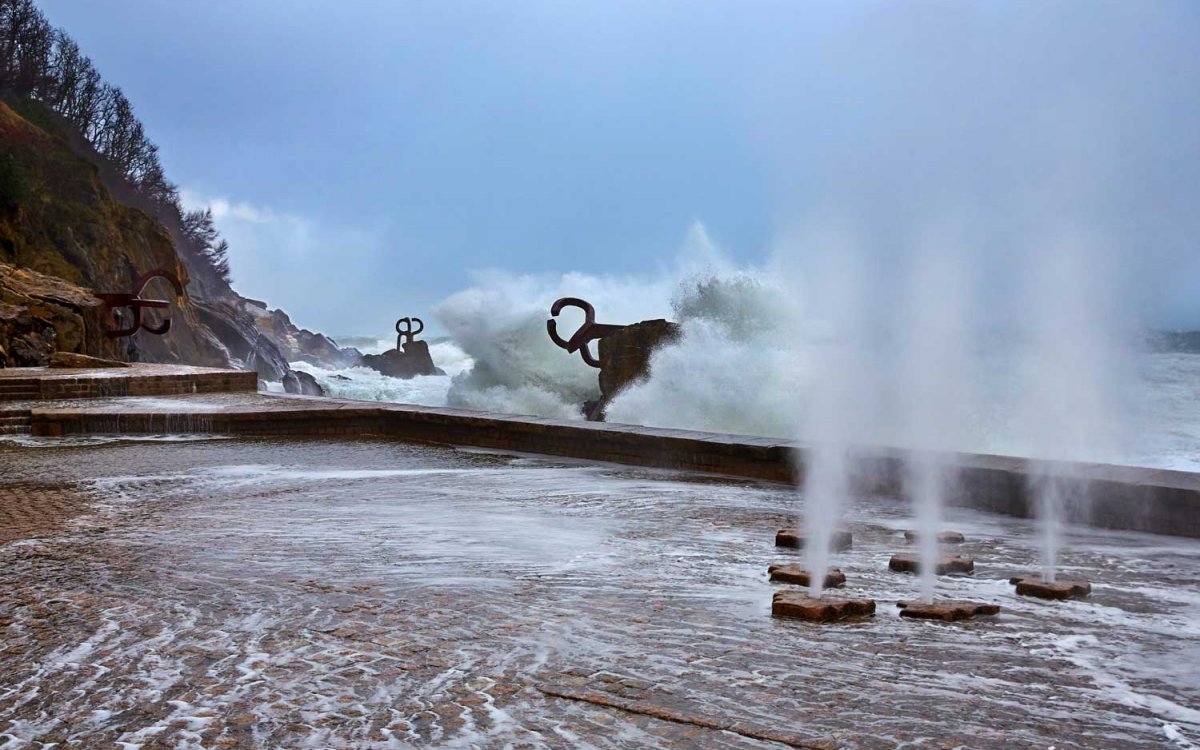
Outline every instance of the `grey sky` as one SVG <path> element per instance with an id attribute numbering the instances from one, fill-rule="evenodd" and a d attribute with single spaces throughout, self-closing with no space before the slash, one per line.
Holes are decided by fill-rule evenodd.
<path id="1" fill-rule="evenodd" d="M 126 90 L 163 154 L 168 173 L 196 202 L 217 202 L 239 290 L 287 309 L 300 323 L 336 333 L 385 332 L 396 316 L 421 313 L 468 281 L 468 271 L 498 266 L 517 272 L 655 273 L 677 250 L 695 220 L 736 260 L 760 264 L 774 252 L 802 253 L 787 239 L 817 216 L 836 215 L 856 229 L 883 286 L 907 241 L 950 217 L 982 272 L 1010 264 L 1062 224 L 1082 228 L 1117 255 L 1122 296 L 1152 325 L 1200 326 L 1200 2 L 698 2 L 516 2 L 233 0 L 40 0 L 49 18 L 75 36 L 106 77 Z"/>

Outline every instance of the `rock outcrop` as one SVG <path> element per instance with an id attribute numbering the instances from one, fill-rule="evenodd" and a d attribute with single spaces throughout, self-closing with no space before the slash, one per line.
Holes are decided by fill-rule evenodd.
<path id="1" fill-rule="evenodd" d="M 290 371 L 282 377 L 282 382 L 285 392 L 292 394 L 323 397 L 327 395 L 325 391 L 311 374 L 301 371 Z"/>
<path id="2" fill-rule="evenodd" d="M 88 352 L 107 359 L 122 359 L 121 345 L 104 335 L 108 321 L 107 309 L 89 290 L 58 278 L 0 262 L 0 366 L 11 367 L 46 366 L 55 351 Z"/>
<path id="3" fill-rule="evenodd" d="M 445 375 L 445 372 L 435 366 L 426 341 L 414 340 L 405 345 L 402 350 L 392 349 L 378 355 L 362 355 L 362 365 L 374 369 L 383 374 L 392 377 L 407 379 L 420 375 Z"/>
<path id="4" fill-rule="evenodd" d="M 657 348 L 678 340 L 680 333 L 679 324 L 663 319 L 653 319 L 625 326 L 599 340 L 597 358 L 600 363 L 599 384 L 602 397 L 597 401 L 587 403 L 584 408 L 585 416 L 591 421 L 603 421 L 605 410 L 618 393 L 631 384 L 648 376 L 651 356 Z"/>
<path id="5" fill-rule="evenodd" d="M 252 318 L 241 311 L 241 301 L 237 298 L 228 297 L 209 300 L 194 299 L 193 304 L 199 322 L 204 326 L 214 346 L 220 347 L 226 365 L 240 369 L 255 370 L 263 380 L 280 381 L 291 370 L 287 359 L 271 339 L 265 336 L 259 331 Z"/>
<path id="6" fill-rule="evenodd" d="M 322 367 L 339 369 L 356 366 L 360 363 L 362 355 L 358 350 L 350 347 L 341 347 L 333 340 L 325 335 L 297 327 L 284 310 L 270 310 L 264 302 L 242 298 L 242 308 L 246 314 L 253 318 L 257 329 L 277 346 L 284 357 L 290 362 L 302 361 Z"/>

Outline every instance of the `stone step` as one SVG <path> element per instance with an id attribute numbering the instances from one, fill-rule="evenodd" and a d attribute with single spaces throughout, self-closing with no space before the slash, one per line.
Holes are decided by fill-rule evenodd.
<path id="1" fill-rule="evenodd" d="M 20 380 L 18 381 L 0 379 L 0 393 L 19 392 L 37 392 L 40 386 L 37 381 Z"/>
<path id="2" fill-rule="evenodd" d="M 0 411 L 0 435 L 31 434 L 32 412 L 27 410 L 22 410 Z"/>
<path id="3" fill-rule="evenodd" d="M 0 401 L 15 401 L 38 400 L 38 392 L 10 392 L 8 393 L 0 393 Z"/>

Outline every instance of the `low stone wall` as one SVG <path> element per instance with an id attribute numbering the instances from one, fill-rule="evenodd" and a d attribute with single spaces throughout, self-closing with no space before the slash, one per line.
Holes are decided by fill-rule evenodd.
<path id="1" fill-rule="evenodd" d="M 257 374 L 252 372 L 216 371 L 212 373 L 195 374 L 184 377 L 167 375 L 155 376 L 134 376 L 127 378 L 86 378 L 72 379 L 64 378 L 43 380 L 40 384 L 40 400 L 114 397 L 121 396 L 164 396 L 190 394 L 250 391 L 257 391 Z"/>
<path id="2" fill-rule="evenodd" d="M 95 371 L 91 370 L 82 371 L 45 369 L 16 371 L 10 370 L 0 377 L 0 383 L 8 389 L 24 391 L 37 400 L 69 400 L 132 396 L 167 396 L 193 394 L 239 392 L 256 392 L 258 380 L 256 372 L 203 368 L 172 368 L 168 366 L 134 365 L 127 369 Z"/>
<path id="3" fill-rule="evenodd" d="M 783 440 L 600 423 L 591 423 L 401 405 L 378 405 L 327 399 L 262 397 L 263 405 L 205 413 L 130 412 L 107 409 L 33 410 L 33 432 L 42 435 L 106 432 L 143 433 L 202 431 L 239 435 L 353 437 L 367 435 L 659 468 L 714 473 L 771 481 L 798 482 L 807 456 L 805 446 Z M 1065 498 L 1065 520 L 1097 526 L 1200 538 L 1200 474 L 1091 464 L 1035 464 L 1019 458 L 973 454 L 954 454 L 946 458 L 959 467 L 958 486 L 950 500 L 951 504 L 1028 518 L 1035 513 L 1032 484 L 1053 480 Z M 862 450 L 856 473 L 857 491 L 903 496 L 905 467 L 915 454 L 892 450 Z"/>

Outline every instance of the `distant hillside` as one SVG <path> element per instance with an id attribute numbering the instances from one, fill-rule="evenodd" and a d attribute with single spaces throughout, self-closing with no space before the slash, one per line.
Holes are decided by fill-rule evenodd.
<path id="1" fill-rule="evenodd" d="M 358 353 L 340 350 L 321 335 L 297 330 L 285 316 L 239 297 L 231 288 L 226 243 L 217 233 L 210 212 L 184 212 L 175 186 L 166 180 L 153 145 L 121 91 L 103 82 L 89 60 L 63 31 L 51 28 L 30 0 L 0 0 L 0 366 L 43 365 L 52 351 L 74 351 L 99 356 L 257 369 L 262 377 L 277 381 L 288 371 L 287 360 L 301 358 L 343 364 Z M 109 320 L 90 291 L 128 291 L 138 274 L 155 268 L 166 268 L 186 283 L 185 295 L 171 311 L 172 329 L 166 336 L 138 333 L 132 351 L 127 340 L 112 341 L 101 335 Z M 175 297 L 168 285 L 156 283 L 152 296 Z"/>

